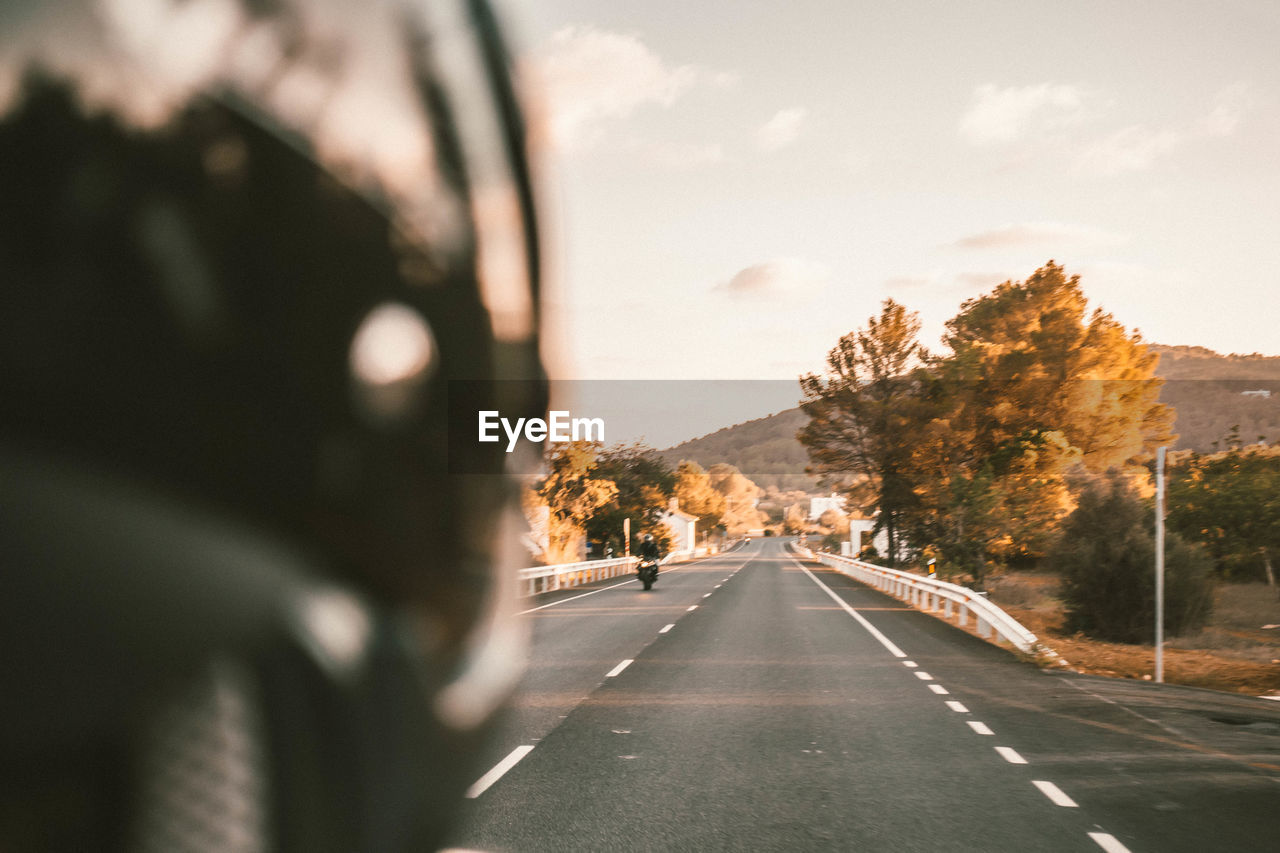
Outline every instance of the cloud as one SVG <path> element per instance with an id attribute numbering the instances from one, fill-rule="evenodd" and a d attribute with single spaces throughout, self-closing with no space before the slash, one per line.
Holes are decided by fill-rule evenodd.
<path id="1" fill-rule="evenodd" d="M 992 84 L 981 85 L 975 90 L 971 106 L 961 119 L 959 127 L 960 134 L 973 145 L 986 146 L 1010 143 L 1033 131 L 1062 126 L 1079 121 L 1084 115 L 1085 92 L 1072 85 L 1044 83 L 1030 86 L 1000 88 Z"/>
<path id="2" fill-rule="evenodd" d="M 1083 170 L 1107 176 L 1134 171 L 1143 171 L 1152 167 L 1159 158 L 1169 153 L 1182 142 L 1182 134 L 1171 129 L 1155 130 L 1142 125 L 1132 125 L 1105 137 L 1084 150 L 1076 163 Z"/>
<path id="3" fill-rule="evenodd" d="M 1091 226 L 1067 223 L 1045 222 L 1029 222 L 1025 223 L 1012 223 L 963 237 L 951 244 L 955 248 L 974 250 L 1048 246 L 1056 246 L 1064 243 L 1116 245 L 1126 241 L 1125 237 Z"/>
<path id="4" fill-rule="evenodd" d="M 760 150 L 768 152 L 779 150 L 795 142 L 800 134 L 808 113 L 804 107 L 782 109 L 757 130 L 755 136 L 756 145 Z"/>
<path id="5" fill-rule="evenodd" d="M 1256 100 L 1249 85 L 1242 81 L 1224 88 L 1215 96 L 1213 108 L 1202 124 L 1205 133 L 1211 136 L 1230 136 L 1239 128 L 1245 114 L 1254 106 Z"/>
<path id="6" fill-rule="evenodd" d="M 694 65 L 671 65 L 655 53 L 635 35 L 607 31 L 591 26 L 570 26 L 561 29 L 532 57 L 529 71 L 548 99 L 552 135 L 558 144 L 567 149 L 590 147 L 598 138 L 603 124 L 610 120 L 624 119 L 643 106 L 669 107 L 701 81 L 718 88 L 733 85 L 733 75 L 711 72 Z"/>
<path id="7" fill-rule="evenodd" d="M 811 261 L 793 258 L 779 258 L 748 267 L 738 272 L 728 281 L 715 286 L 714 290 L 725 292 L 736 298 L 762 298 L 804 294 L 818 290 L 826 285 L 830 277 L 830 271 L 825 265 Z"/>

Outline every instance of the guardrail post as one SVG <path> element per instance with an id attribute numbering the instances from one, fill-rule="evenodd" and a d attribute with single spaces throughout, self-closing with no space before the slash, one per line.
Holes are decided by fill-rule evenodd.
<path id="1" fill-rule="evenodd" d="M 952 601 L 949 597 L 944 600 L 944 615 L 946 619 L 950 620 L 952 617 Z"/>
<path id="2" fill-rule="evenodd" d="M 986 638 L 990 636 L 991 632 L 991 626 L 985 619 L 978 615 L 976 630 L 980 637 Z"/>
<path id="3" fill-rule="evenodd" d="M 960 603 L 959 605 L 958 619 L 957 621 L 959 626 L 963 627 L 967 625 L 969 609 L 966 603 Z"/>

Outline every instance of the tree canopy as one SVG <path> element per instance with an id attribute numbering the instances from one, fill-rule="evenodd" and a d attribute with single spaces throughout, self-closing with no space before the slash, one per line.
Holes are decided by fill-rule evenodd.
<path id="1" fill-rule="evenodd" d="M 1098 309 L 1090 315 L 1078 276 L 1067 276 L 1062 266 L 1051 261 L 1022 282 L 1005 281 L 989 293 L 963 302 L 959 314 L 947 322 L 943 353 L 930 357 L 917 341 L 919 319 L 890 299 L 864 328 L 844 336 L 829 355 L 826 375 L 801 377 L 804 410 L 811 419 L 798 435 L 809 451 L 813 467 L 833 480 L 863 475 L 872 493 L 861 504 L 879 511 L 878 525 L 891 533 L 891 552 L 897 552 L 899 535 L 916 550 L 932 546 L 950 568 L 961 568 L 980 584 L 989 562 L 1038 560 L 1052 541 L 1057 526 L 1075 504 L 1066 475 L 1075 469 L 1096 472 L 1143 461 L 1155 447 L 1170 443 L 1173 411 L 1157 402 L 1162 381 L 1155 376 L 1157 356 L 1111 316 Z M 846 484 L 846 491 L 858 501 L 857 489 Z"/>
<path id="2" fill-rule="evenodd" d="M 1192 454 L 1170 466 L 1167 503 L 1169 525 L 1189 539 L 1203 543 L 1208 549 L 1221 576 L 1228 578 L 1266 579 L 1274 583 L 1273 561 L 1280 555 L 1280 445 L 1243 447 L 1237 439 L 1228 438 L 1229 450 L 1205 456 Z"/>

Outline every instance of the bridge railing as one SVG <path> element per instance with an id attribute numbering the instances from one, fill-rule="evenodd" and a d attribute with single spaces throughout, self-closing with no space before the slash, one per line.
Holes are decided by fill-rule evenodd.
<path id="1" fill-rule="evenodd" d="M 954 619 L 959 626 L 966 626 L 970 617 L 976 620 L 976 632 L 983 638 L 995 637 L 1008 643 L 1022 653 L 1033 656 L 1052 655 L 1051 651 L 1042 646 L 1035 635 L 986 597 L 966 587 L 827 553 L 817 553 L 816 559 L 834 569 L 908 603 L 918 609 L 941 614 L 948 620 Z"/>
<path id="2" fill-rule="evenodd" d="M 528 596 L 550 591 L 574 587 L 632 572 L 639 560 L 635 556 L 519 569 L 517 577 L 520 582 L 522 594 Z"/>

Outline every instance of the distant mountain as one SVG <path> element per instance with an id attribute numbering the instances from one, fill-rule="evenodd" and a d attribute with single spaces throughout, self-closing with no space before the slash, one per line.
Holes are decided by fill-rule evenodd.
<path id="1" fill-rule="evenodd" d="M 1176 448 L 1210 452 L 1223 447 L 1222 440 L 1235 427 L 1239 428 L 1238 437 L 1247 444 L 1261 440 L 1270 443 L 1280 441 L 1280 357 L 1257 355 L 1222 355 L 1202 347 L 1152 345 L 1162 357 L 1156 373 L 1166 380 L 1160 399 L 1177 410 L 1176 430 L 1179 436 Z"/>
<path id="2" fill-rule="evenodd" d="M 703 437 L 696 438 L 660 452 L 661 456 L 674 466 L 681 460 L 692 459 L 707 469 L 718 462 L 731 464 L 762 488 L 774 487 L 782 491 L 797 490 L 811 491 L 817 489 L 817 478 L 803 473 L 808 461 L 807 453 L 795 437 L 798 430 L 807 422 L 807 418 L 799 408 L 791 408 L 778 413 L 719 430 Z"/>
<path id="3" fill-rule="evenodd" d="M 1237 425 L 1240 439 L 1248 444 L 1262 439 L 1269 443 L 1280 441 L 1280 357 L 1257 355 L 1222 355 L 1202 347 L 1149 345 L 1162 356 L 1156 373 L 1166 380 L 1160 399 L 1177 409 L 1175 429 L 1180 436 L 1175 448 L 1211 452 L 1222 447 L 1223 438 Z M 707 468 L 718 463 L 733 464 L 761 487 L 818 492 L 817 478 L 803 473 L 809 457 L 794 435 L 808 420 L 798 407 L 771 415 L 734 425 L 659 452 L 672 465 L 689 458 Z"/>

